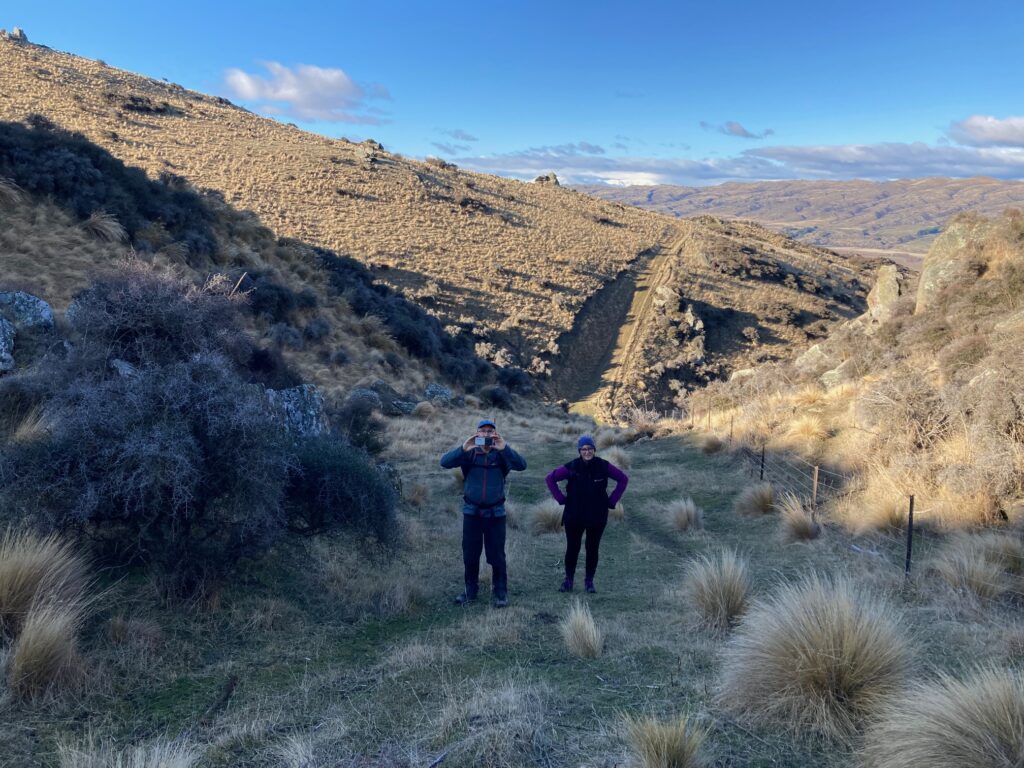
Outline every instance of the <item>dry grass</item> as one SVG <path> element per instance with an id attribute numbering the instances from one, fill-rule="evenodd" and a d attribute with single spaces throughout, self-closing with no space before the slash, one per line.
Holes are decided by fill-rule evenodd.
<path id="1" fill-rule="evenodd" d="M 337 597 L 346 610 L 354 616 L 369 614 L 384 618 L 402 615 L 423 599 L 424 587 L 420 579 L 410 570 L 396 563 L 383 568 L 375 564 L 350 547 L 333 545 L 324 542 L 311 546 L 310 558 L 319 572 L 319 577 L 325 589 Z"/>
<path id="2" fill-rule="evenodd" d="M 790 493 L 785 493 L 779 505 L 784 540 L 789 542 L 814 540 L 821 534 L 821 527 L 815 520 L 812 512 L 802 500 Z"/>
<path id="3" fill-rule="evenodd" d="M 638 768 L 704 768 L 712 763 L 703 748 L 707 735 L 704 729 L 691 723 L 686 716 L 666 723 L 652 718 L 637 718 L 627 715 L 623 722 L 632 750 L 635 763 Z"/>
<path id="4" fill-rule="evenodd" d="M 911 765 L 932 768 L 986 768 L 1024 766 L 1024 674 L 1019 670 L 986 668 L 974 671 L 963 681 L 942 674 L 933 682 L 917 684 L 885 708 L 868 731 L 865 740 L 865 756 L 868 764 L 876 768 L 904 768 Z"/>
<path id="5" fill-rule="evenodd" d="M 619 446 L 612 446 L 602 452 L 600 456 L 622 470 L 627 471 L 631 468 L 631 460 L 629 455 L 624 449 Z"/>
<path id="6" fill-rule="evenodd" d="M 76 600 L 84 591 L 87 581 L 87 567 L 84 559 L 75 553 L 71 545 L 54 535 L 40 536 L 31 532 L 8 529 L 0 540 L 0 634 L 15 636 L 33 605 L 41 602 L 58 603 Z"/>
<path id="7" fill-rule="evenodd" d="M 834 738 L 849 739 L 865 721 L 878 713 L 902 688 L 915 658 L 905 632 L 890 605 L 846 580 L 827 581 L 813 575 L 800 583 L 782 586 L 776 593 L 753 606 L 738 627 L 723 654 L 720 702 L 731 712 L 749 722 L 780 725 L 798 733 L 808 729 Z"/>
<path id="8" fill-rule="evenodd" d="M 774 487 L 769 483 L 760 483 L 749 487 L 738 496 L 734 502 L 734 508 L 738 513 L 750 515 L 762 515 L 767 514 L 775 510 Z"/>
<path id="9" fill-rule="evenodd" d="M 559 625 L 559 630 L 567 648 L 572 654 L 581 658 L 594 659 L 599 657 L 602 653 L 604 640 L 603 634 L 596 624 L 587 604 L 581 602 L 577 599 L 573 603 L 566 617 L 562 619 Z"/>
<path id="10" fill-rule="evenodd" d="M 560 533 L 562 529 L 562 521 L 563 507 L 552 499 L 546 499 L 532 506 L 529 517 L 531 530 L 536 535 L 551 533 Z"/>
<path id="11" fill-rule="evenodd" d="M 110 619 L 107 625 L 107 638 L 116 646 L 127 646 L 150 651 L 157 649 L 164 643 L 164 634 L 159 624 L 155 621 L 147 619 L 119 615 Z"/>
<path id="12" fill-rule="evenodd" d="M 79 607 L 64 605 L 43 605 L 34 607 L 25 619 L 8 659 L 7 677 L 9 690 L 20 700 L 36 700 L 60 693 L 78 683 L 84 676 L 84 663 L 78 649 L 77 634 L 82 620 Z"/>
<path id="13" fill-rule="evenodd" d="M 720 452 L 725 448 L 725 442 L 715 435 L 711 434 L 705 434 L 700 438 L 699 443 L 701 450 L 706 454 L 714 454 Z"/>
<path id="14" fill-rule="evenodd" d="M 787 436 L 795 440 L 810 442 L 820 441 L 824 439 L 828 436 L 828 430 L 823 419 L 819 416 L 815 415 L 803 415 L 791 422 L 787 432 Z"/>
<path id="15" fill-rule="evenodd" d="M 1019 592 L 1023 591 L 1020 577 L 1024 552 L 1024 543 L 1011 534 L 963 534 L 953 537 L 940 553 L 931 561 L 931 567 L 954 590 L 983 599 L 996 599 L 1013 590 Z"/>
<path id="16" fill-rule="evenodd" d="M 83 744 L 73 744 L 59 743 L 57 750 L 59 768 L 192 768 L 200 761 L 202 754 L 198 748 L 184 741 L 158 740 L 149 744 L 120 749 L 111 744 L 100 743 L 90 735 Z"/>
<path id="17" fill-rule="evenodd" d="M 667 511 L 674 527 L 679 531 L 698 530 L 703 529 L 703 512 L 689 496 L 684 499 L 675 501 L 670 504 Z"/>
<path id="18" fill-rule="evenodd" d="M 621 522 L 625 520 L 625 510 L 621 500 L 613 509 L 609 510 L 609 519 L 616 522 Z"/>
<path id="19" fill-rule="evenodd" d="M 415 482 L 409 484 L 404 490 L 404 499 L 411 505 L 418 508 L 424 506 L 429 500 L 431 496 L 430 486 L 426 483 L 422 482 Z"/>
<path id="20" fill-rule="evenodd" d="M 600 452 L 625 443 L 625 436 L 623 431 L 615 428 L 601 428 L 594 436 L 596 447 Z"/>
<path id="21" fill-rule="evenodd" d="M 98 239 L 106 243 L 121 243 L 127 240 L 127 232 L 114 215 L 103 212 L 94 212 L 81 224 L 84 230 Z"/>
<path id="22" fill-rule="evenodd" d="M 692 561 L 686 569 L 684 588 L 686 593 L 696 606 L 702 623 L 711 628 L 721 631 L 727 631 L 745 611 L 752 587 L 747 560 L 732 549 L 724 549 L 715 557 L 701 556 Z"/>
<path id="23" fill-rule="evenodd" d="M 434 417 L 437 413 L 437 408 L 431 403 L 427 401 L 421 401 L 414 406 L 412 410 L 411 415 L 417 418 L 426 420 Z"/>
<path id="24" fill-rule="evenodd" d="M 500 682 L 479 679 L 470 691 L 451 691 L 440 712 L 440 721 L 436 729 L 438 745 L 447 748 L 454 764 L 470 766 L 492 766 L 496 768 L 514 768 L 535 763 L 537 756 L 550 747 L 545 726 L 546 710 L 546 691 L 541 687 L 533 686 L 516 677 Z"/>
<path id="25" fill-rule="evenodd" d="M 13 181 L 5 177 L 0 177 L 0 207 L 12 207 L 23 200 L 23 192 Z"/>

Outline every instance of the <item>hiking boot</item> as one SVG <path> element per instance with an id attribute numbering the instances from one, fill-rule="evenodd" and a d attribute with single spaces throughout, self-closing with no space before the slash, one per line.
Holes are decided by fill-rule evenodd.
<path id="1" fill-rule="evenodd" d="M 597 592 L 596 591 L 593 578 L 585 578 L 585 591 L 592 594 Z"/>
<path id="2" fill-rule="evenodd" d="M 493 604 L 495 608 L 502 608 L 507 607 L 509 603 L 508 598 L 506 593 L 495 593 Z"/>
<path id="3" fill-rule="evenodd" d="M 573 579 L 569 578 L 565 578 L 559 588 L 559 591 L 564 593 L 567 592 L 572 592 L 574 586 Z"/>
<path id="4" fill-rule="evenodd" d="M 468 588 L 455 598 L 454 602 L 458 605 L 463 605 L 474 602 L 477 598 L 477 590 Z"/>

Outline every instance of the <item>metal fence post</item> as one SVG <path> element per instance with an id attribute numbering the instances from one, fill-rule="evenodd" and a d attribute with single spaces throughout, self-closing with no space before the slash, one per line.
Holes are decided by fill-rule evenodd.
<path id="1" fill-rule="evenodd" d="M 908 526 L 907 531 L 906 561 L 905 564 L 905 576 L 909 578 L 911 572 L 912 552 L 913 530 L 914 496 L 912 493 L 909 498 Z"/>

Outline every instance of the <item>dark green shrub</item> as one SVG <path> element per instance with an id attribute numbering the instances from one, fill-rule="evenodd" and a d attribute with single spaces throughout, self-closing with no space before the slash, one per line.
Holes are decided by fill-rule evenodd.
<path id="1" fill-rule="evenodd" d="M 286 503 L 289 528 L 296 533 L 310 534 L 346 529 L 364 533 L 389 546 L 397 542 L 398 532 L 394 488 L 370 460 L 366 453 L 334 436 L 325 435 L 302 440 L 297 447 L 297 461 L 289 482 Z"/>
<path id="2" fill-rule="evenodd" d="M 512 399 L 508 389 L 500 385 L 490 385 L 479 390 L 479 395 L 484 401 L 493 406 L 504 409 L 508 409 L 512 404 Z"/>

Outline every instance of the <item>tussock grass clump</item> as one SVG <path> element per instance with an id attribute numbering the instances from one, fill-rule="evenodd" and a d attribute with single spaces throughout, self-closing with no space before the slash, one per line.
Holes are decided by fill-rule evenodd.
<path id="1" fill-rule="evenodd" d="M 736 497 L 734 504 L 734 510 L 742 514 L 753 515 L 763 515 L 775 510 L 774 488 L 770 483 L 759 483 L 749 487 Z"/>
<path id="2" fill-rule="evenodd" d="M 127 230 L 121 224 L 114 215 L 98 211 L 91 214 L 82 224 L 83 229 L 102 241 L 108 243 L 118 243 L 126 241 L 128 237 Z"/>
<path id="3" fill-rule="evenodd" d="M 982 599 L 996 599 L 1015 588 L 1020 589 L 1020 576 L 1023 566 L 1024 544 L 1012 535 L 990 533 L 986 534 L 966 534 L 955 537 L 931 563 L 935 571 L 953 589 L 971 594 Z"/>
<path id="4" fill-rule="evenodd" d="M 705 730 L 693 724 L 685 716 L 668 722 L 659 721 L 652 718 L 636 718 L 627 715 L 623 722 L 638 768 L 703 768 L 711 763 L 703 747 L 707 735 Z"/>
<path id="5" fill-rule="evenodd" d="M 11 180 L 5 177 L 0 177 L 0 206 L 7 207 L 11 207 L 20 202 L 23 198 L 23 194 L 19 186 Z"/>
<path id="6" fill-rule="evenodd" d="M 609 510 L 609 519 L 618 522 L 625 520 L 625 511 L 622 502 L 619 502 L 613 509 Z"/>
<path id="7" fill-rule="evenodd" d="M 703 526 L 703 512 L 690 497 L 670 503 L 668 513 L 674 527 L 679 531 L 694 530 L 701 530 Z"/>
<path id="8" fill-rule="evenodd" d="M 814 519 L 810 509 L 794 494 L 785 493 L 779 505 L 782 523 L 783 539 L 788 542 L 814 540 L 821 534 L 821 527 Z"/>
<path id="9" fill-rule="evenodd" d="M 547 499 L 533 506 L 530 516 L 531 531 L 536 535 L 548 533 L 560 533 L 562 526 L 563 507 L 552 499 Z"/>
<path id="10" fill-rule="evenodd" d="M 629 455 L 625 450 L 618 446 L 614 446 L 602 452 L 601 457 L 610 462 L 620 469 L 628 471 L 631 467 L 631 460 Z"/>
<path id="11" fill-rule="evenodd" d="M 200 750 L 194 746 L 183 741 L 158 740 L 149 744 L 119 749 L 114 745 L 97 742 L 91 735 L 84 743 L 75 745 L 63 743 L 58 744 L 57 752 L 59 768 L 193 768 L 202 757 Z"/>
<path id="12" fill-rule="evenodd" d="M 437 411 L 436 407 L 431 403 L 427 401 L 421 401 L 416 404 L 411 411 L 411 415 L 420 419 L 428 419 L 436 415 Z"/>
<path id="13" fill-rule="evenodd" d="M 33 604 L 43 601 L 54 603 L 75 600 L 84 590 L 87 579 L 87 571 L 84 559 L 75 553 L 70 545 L 54 535 L 40 536 L 32 532 L 8 529 L 0 540 L 0 634 L 15 636 Z"/>
<path id="14" fill-rule="evenodd" d="M 751 589 L 747 560 L 732 549 L 724 549 L 714 558 L 702 556 L 691 562 L 687 568 L 685 578 L 685 591 L 695 604 L 705 625 L 721 631 L 728 630 L 746 609 Z"/>
<path id="15" fill-rule="evenodd" d="M 559 625 L 560 632 L 568 650 L 578 657 L 591 659 L 599 657 L 602 653 L 604 640 L 603 634 L 594 621 L 588 605 L 575 599 L 566 617 L 562 619 Z"/>
<path id="16" fill-rule="evenodd" d="M 450 472 L 454 486 L 461 493 L 463 490 L 465 482 L 465 477 L 461 469 L 462 468 L 455 468 Z"/>
<path id="17" fill-rule="evenodd" d="M 81 620 L 81 612 L 77 606 L 55 605 L 35 606 L 27 616 L 11 651 L 7 668 L 8 688 L 20 700 L 37 700 L 58 692 L 75 684 L 82 678 L 84 671 L 83 661 L 78 651 L 77 634 Z"/>
<path id="18" fill-rule="evenodd" d="M 711 434 L 706 434 L 700 438 L 699 445 L 704 454 L 708 455 L 718 453 L 723 450 L 725 444 L 718 436 Z"/>
<path id="19" fill-rule="evenodd" d="M 787 431 L 787 436 L 793 439 L 804 440 L 810 442 L 822 440 L 828 436 L 828 431 L 822 418 L 814 415 L 803 415 L 794 420 L 790 425 Z"/>
<path id="20" fill-rule="evenodd" d="M 1024 765 L 1024 672 L 985 668 L 975 671 L 962 681 L 944 674 L 933 682 L 917 684 L 886 707 L 866 734 L 865 751 L 867 763 L 875 768 L 903 768 L 907 766 L 927 766 L 931 768 L 987 768 Z"/>
<path id="21" fill-rule="evenodd" d="M 430 486 L 423 482 L 416 482 L 409 485 L 405 491 L 405 498 L 408 503 L 415 507 L 421 507 L 429 500 L 431 495 Z"/>
<path id="22" fill-rule="evenodd" d="M 719 700 L 726 709 L 752 723 L 779 724 L 798 732 L 812 730 L 829 737 L 847 739 L 868 719 L 876 715 L 902 688 L 913 661 L 913 651 L 894 611 L 886 602 L 843 579 L 832 581 L 813 576 L 800 583 L 787 585 L 751 608 L 724 650 Z"/>

